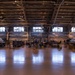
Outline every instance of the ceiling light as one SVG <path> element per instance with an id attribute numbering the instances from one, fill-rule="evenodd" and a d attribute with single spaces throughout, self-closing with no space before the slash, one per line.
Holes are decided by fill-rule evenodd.
<path id="1" fill-rule="evenodd" d="M 15 0 L 15 4 L 17 1 Z"/>
<path id="2" fill-rule="evenodd" d="M 16 0 L 12 3 L 14 4 L 18 2 L 17 1 Z"/>

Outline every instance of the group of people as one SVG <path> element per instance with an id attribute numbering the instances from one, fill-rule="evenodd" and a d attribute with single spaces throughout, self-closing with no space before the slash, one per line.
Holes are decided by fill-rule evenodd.
<path id="1" fill-rule="evenodd" d="M 47 38 L 40 39 L 42 38 L 40 38 L 36 39 L 38 38 L 34 38 L 26 42 L 26 46 L 30 47 L 29 48 L 33 47 L 37 48 L 41 48 L 54 47 L 58 47 L 59 49 L 61 42 L 62 41 L 56 41 L 47 39 Z"/>
<path id="2" fill-rule="evenodd" d="M 12 43 L 13 47 L 15 47 L 28 46 L 30 48 L 44 48 L 55 47 L 60 48 L 60 46 L 62 42 L 63 41 L 58 41 L 46 38 L 33 38 L 29 39 L 29 40 L 25 42 L 26 41 L 20 41 L 14 40 Z M 10 42 L 7 41 L 4 43 L 10 45 Z M 4 41 L 5 41 L 5 40 L 4 39 Z M 7 42 L 9 43 L 6 43 Z"/>

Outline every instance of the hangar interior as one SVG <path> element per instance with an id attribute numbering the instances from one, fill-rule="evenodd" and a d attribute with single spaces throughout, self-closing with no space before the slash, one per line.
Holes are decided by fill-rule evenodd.
<path id="1" fill-rule="evenodd" d="M 75 50 L 75 0 L 0 0 L 0 75 L 39 75 L 75 75 L 75 52 L 74 54 Z"/>

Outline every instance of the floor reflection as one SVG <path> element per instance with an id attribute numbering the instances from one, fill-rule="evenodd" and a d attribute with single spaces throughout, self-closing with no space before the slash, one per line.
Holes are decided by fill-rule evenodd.
<path id="1" fill-rule="evenodd" d="M 40 64 L 44 62 L 44 57 L 43 52 L 44 51 L 40 50 L 39 49 L 38 54 L 32 54 L 32 60 L 33 64 Z"/>
<path id="2" fill-rule="evenodd" d="M 6 62 L 6 51 L 4 50 L 0 50 L 0 64 L 5 64 Z"/>
<path id="3" fill-rule="evenodd" d="M 75 63 L 75 53 L 73 52 L 71 52 L 70 55 L 71 59 L 71 63 Z"/>
<path id="4" fill-rule="evenodd" d="M 68 50 L 69 49 L 59 51 L 57 48 L 43 49 L 45 50 L 41 49 L 43 50 L 38 50 L 35 52 L 31 51 L 33 50 L 21 48 L 20 49 L 12 50 L 13 49 L 7 50 L 0 50 L 0 75 L 42 75 L 40 74 L 45 75 L 51 75 L 49 74 L 54 75 L 75 75 L 75 67 L 74 69 L 75 65 L 75 53 L 72 52 Z"/>
<path id="5" fill-rule="evenodd" d="M 63 63 L 63 51 L 59 51 L 55 48 L 56 49 L 52 49 L 52 63 Z"/>
<path id="6" fill-rule="evenodd" d="M 22 64 L 26 63 L 25 62 L 25 54 L 24 50 L 20 49 L 21 50 L 14 50 L 13 53 L 13 63 Z"/>

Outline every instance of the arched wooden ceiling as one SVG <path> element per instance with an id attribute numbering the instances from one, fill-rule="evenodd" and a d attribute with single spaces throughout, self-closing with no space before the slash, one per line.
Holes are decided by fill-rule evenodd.
<path id="1" fill-rule="evenodd" d="M 38 0 L 0 0 L 0 25 L 14 25 L 12 24 L 17 25 L 30 25 L 28 26 L 33 25 L 39 24 L 42 25 L 50 25 L 57 24 L 61 25 L 62 24 L 64 25 L 73 24 L 74 26 L 75 22 L 75 0 L 47 0 L 49 1 L 45 0 L 47 1 L 41 0 L 42 1 Z"/>

